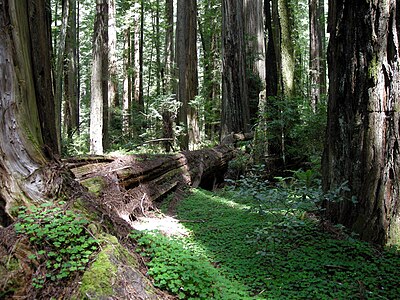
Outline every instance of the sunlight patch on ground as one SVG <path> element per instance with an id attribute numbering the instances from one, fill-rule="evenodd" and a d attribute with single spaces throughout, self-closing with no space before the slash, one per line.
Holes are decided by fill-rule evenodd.
<path id="1" fill-rule="evenodd" d="M 191 232 L 183 226 L 178 220 L 169 216 L 161 216 L 159 217 L 141 217 L 132 224 L 135 229 L 140 231 L 149 230 L 157 230 L 168 236 L 188 236 Z"/>

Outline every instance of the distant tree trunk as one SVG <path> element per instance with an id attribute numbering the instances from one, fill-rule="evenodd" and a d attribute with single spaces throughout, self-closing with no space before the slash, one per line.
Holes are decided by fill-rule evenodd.
<path id="1" fill-rule="evenodd" d="M 164 72 L 163 81 L 163 93 L 166 94 L 175 92 L 174 79 L 175 76 L 174 71 L 174 63 L 175 59 L 174 54 L 175 51 L 174 46 L 174 5 L 173 7 L 174 1 L 172 0 L 165 0 L 165 8 L 166 30 L 165 36 L 164 63 L 164 67 L 163 74 Z"/>
<path id="2" fill-rule="evenodd" d="M 165 0 L 165 13 L 166 25 L 165 41 L 164 58 L 164 67 L 162 73 L 162 89 L 164 95 L 172 94 L 176 93 L 175 79 L 174 68 L 174 35 L 173 36 L 174 28 L 174 24 L 173 20 L 174 16 L 174 11 L 173 0 Z M 174 134 L 173 129 L 173 116 L 171 111 L 167 108 L 165 108 L 162 113 L 163 129 L 163 138 L 172 139 Z M 164 144 L 165 151 L 168 153 L 171 149 L 171 143 L 167 141 Z"/>
<path id="3" fill-rule="evenodd" d="M 130 137 L 131 135 L 131 128 L 132 120 L 131 116 L 132 112 L 131 104 L 132 102 L 132 91 L 131 93 L 132 86 L 131 63 L 131 57 L 132 59 L 131 50 L 131 32 L 130 27 L 127 27 L 124 32 L 124 54 L 123 52 L 124 62 L 123 67 L 124 73 L 123 88 L 122 111 L 122 130 L 124 135 Z"/>
<path id="4" fill-rule="evenodd" d="M 143 0 L 142 0 L 140 6 L 140 12 L 135 12 L 133 19 L 134 24 L 133 33 L 134 37 L 132 47 L 133 64 L 132 68 L 133 78 L 133 98 L 131 111 L 132 117 L 131 123 L 134 124 L 134 130 L 138 130 L 141 126 L 141 118 L 140 113 L 144 111 L 143 88 L 143 60 L 144 24 L 144 4 Z M 139 135 L 136 131 L 135 136 Z"/>
<path id="5" fill-rule="evenodd" d="M 116 15 L 115 0 L 109 0 L 108 17 L 108 39 L 109 71 L 108 92 L 109 122 L 111 122 L 112 111 L 119 106 L 118 83 L 117 57 L 116 49 L 117 45 L 117 36 Z"/>
<path id="6" fill-rule="evenodd" d="M 190 101 L 194 100 L 198 93 L 197 48 L 197 5 L 196 0 L 178 0 L 177 5 L 177 22 L 176 45 L 176 51 L 177 65 L 179 72 L 179 77 L 178 98 L 182 105 L 179 118 L 182 126 L 184 126 L 186 133 L 181 140 L 181 150 L 194 149 L 200 141 L 200 137 L 198 121 L 198 113 L 194 106 L 190 106 Z"/>
<path id="7" fill-rule="evenodd" d="M 90 122 L 90 154 L 102 154 L 106 145 L 107 125 L 108 121 L 107 119 L 108 91 L 107 93 L 108 85 L 108 55 L 107 51 L 108 45 L 107 23 L 108 15 L 108 5 L 106 0 L 97 0 L 96 5 L 96 18 L 94 26 L 93 49 L 93 59 L 91 83 L 91 99 Z"/>
<path id="8" fill-rule="evenodd" d="M 312 110 L 315 112 L 318 104 L 320 101 L 320 95 L 321 93 L 320 88 L 321 82 L 320 77 L 321 79 L 320 68 L 321 70 L 320 61 L 322 53 L 320 53 L 322 40 L 321 41 L 320 25 L 319 23 L 320 19 L 318 14 L 319 12 L 318 8 L 319 0 L 309 0 L 309 21 L 310 43 L 310 67 L 309 65 L 310 73 L 310 102 Z"/>
<path id="9" fill-rule="evenodd" d="M 50 68 L 51 48 L 50 25 L 49 12 L 46 8 L 48 3 L 44 0 L 16 1 L 5 0 L 0 2 L 0 68 L 1 72 L 0 81 L 0 116 L 2 121 L 0 127 L 0 226 L 8 226 L 12 220 L 12 212 L 28 202 L 36 204 L 44 201 L 45 197 L 54 196 L 58 190 L 55 182 L 56 172 L 47 166 L 47 160 L 45 156 L 46 146 L 56 152 L 57 148 L 55 137 L 54 101 Z M 40 35 L 30 35 L 40 29 Z M 49 131 L 42 136 L 42 129 Z"/>
<path id="10" fill-rule="evenodd" d="M 61 117 L 62 111 L 63 89 L 63 77 L 64 73 L 63 70 L 65 55 L 66 40 L 68 23 L 68 16 L 70 11 L 69 6 L 69 0 L 62 0 L 62 20 L 60 32 L 59 41 L 57 52 L 55 70 L 55 112 L 56 128 L 57 138 L 60 142 L 59 143 L 59 152 L 61 152 Z"/>
<path id="11" fill-rule="evenodd" d="M 161 95 L 161 53 L 161 45 L 160 24 L 160 0 L 156 1 L 155 23 L 155 33 L 156 43 L 155 41 L 156 47 L 156 81 L 156 93 L 157 95 Z"/>
<path id="12" fill-rule="evenodd" d="M 72 137 L 73 133 L 77 131 L 79 124 L 79 108 L 77 82 L 77 42 L 76 5 L 76 1 L 72 0 L 68 0 L 69 4 L 68 23 L 66 35 L 64 69 L 64 119 L 63 117 L 64 132 L 70 140 Z"/>
<path id="13" fill-rule="evenodd" d="M 280 37 L 281 64 L 282 70 L 282 87 L 283 95 L 287 97 L 294 96 L 294 75 L 295 67 L 294 46 L 293 35 L 294 21 L 294 17 L 292 9 L 289 4 L 289 0 L 279 0 L 278 2 Z"/>
<path id="14" fill-rule="evenodd" d="M 205 101 L 204 108 L 205 112 L 204 117 L 204 123 L 205 135 L 211 140 L 215 140 L 219 133 L 218 125 L 220 120 L 221 102 L 221 73 L 215 71 L 220 69 L 221 59 L 221 34 L 220 34 L 222 22 L 221 2 L 219 1 L 213 0 L 205 2 L 201 8 L 202 12 L 198 21 L 198 28 L 201 41 L 203 57 L 200 61 L 200 64 L 203 68 L 203 81 L 201 93 Z"/>
<path id="15" fill-rule="evenodd" d="M 270 0 L 265 0 L 264 3 L 265 18 L 266 36 L 266 74 L 269 74 L 266 77 L 266 98 L 273 96 L 277 96 L 278 92 L 278 72 L 276 48 L 275 46 L 277 42 L 273 27 L 274 27 L 270 2 Z"/>
<path id="16" fill-rule="evenodd" d="M 221 139 L 232 133 L 247 132 L 249 129 L 249 116 L 248 99 L 246 79 L 245 52 L 243 17 L 243 4 L 242 0 L 223 0 L 222 5 L 222 16 L 223 20 L 222 31 L 222 58 L 223 62 L 222 69 L 222 106 L 221 129 Z"/>
<path id="17" fill-rule="evenodd" d="M 346 181 L 349 191 L 342 191 L 343 201 L 326 203 L 327 215 L 331 220 L 348 226 L 363 238 L 383 245 L 387 243 L 399 243 L 400 239 L 399 175 L 400 165 L 399 155 L 400 123 L 399 109 L 400 93 L 399 47 L 400 29 L 400 7 L 397 0 L 383 1 L 370 1 L 350 2 L 342 0 L 332 0 L 330 4 L 329 17 L 329 26 L 330 40 L 328 61 L 329 65 L 329 100 L 327 137 L 323 162 L 323 185 L 325 190 L 333 190 Z M 352 196 L 356 197 L 357 203 L 350 200 Z"/>
<path id="18" fill-rule="evenodd" d="M 318 12 L 317 12 L 319 20 L 318 25 L 319 23 L 319 31 L 321 36 L 320 51 L 319 49 L 320 55 L 320 95 L 322 96 L 326 96 L 327 94 L 327 66 L 326 59 L 327 55 L 326 50 L 326 36 L 325 31 L 326 31 L 325 8 L 325 1 L 323 0 L 318 0 L 319 4 L 318 5 Z"/>

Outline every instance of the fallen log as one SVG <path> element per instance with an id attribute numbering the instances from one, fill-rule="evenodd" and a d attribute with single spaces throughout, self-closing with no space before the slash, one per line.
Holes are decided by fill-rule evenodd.
<path id="1" fill-rule="evenodd" d="M 200 187 L 212 189 L 224 180 L 224 175 L 227 169 L 229 161 L 235 157 L 235 149 L 230 145 L 221 145 L 213 148 L 191 151 L 186 151 L 169 155 L 130 155 L 126 156 L 93 160 L 86 160 L 87 164 L 68 162 L 77 180 L 87 187 L 109 211 L 111 215 L 117 215 L 130 224 L 148 212 L 154 209 L 154 203 L 167 196 L 172 192 L 182 190 L 188 187 Z"/>

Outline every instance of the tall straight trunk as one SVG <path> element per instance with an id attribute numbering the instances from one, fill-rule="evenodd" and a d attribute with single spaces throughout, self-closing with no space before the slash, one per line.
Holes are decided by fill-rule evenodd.
<path id="1" fill-rule="evenodd" d="M 316 112 L 317 105 L 320 101 L 320 97 L 321 91 L 320 92 L 321 82 L 321 72 L 320 74 L 321 67 L 320 63 L 321 59 L 322 39 L 320 29 L 321 27 L 319 23 L 320 22 L 318 4 L 319 6 L 319 0 L 309 0 L 309 16 L 310 50 L 310 61 L 309 65 L 310 79 L 310 89 L 309 93 L 310 97 L 310 103 L 313 111 Z"/>
<path id="2" fill-rule="evenodd" d="M 319 27 L 319 32 L 321 37 L 320 50 L 319 49 L 320 55 L 320 69 L 319 73 L 320 75 L 320 95 L 323 97 L 327 95 L 327 68 L 326 63 L 327 65 L 326 59 L 327 55 L 326 50 L 326 35 L 325 31 L 326 31 L 325 8 L 325 0 L 318 0 L 318 9 L 317 14 L 319 21 L 318 23 Z"/>
<path id="3" fill-rule="evenodd" d="M 364 239 L 383 245 L 387 243 L 400 243 L 399 176 L 400 164 L 399 131 L 400 72 L 399 67 L 400 8 L 397 0 L 348 2 L 343 0 L 334 0 L 330 2 L 329 19 L 329 28 L 330 38 L 328 62 L 329 66 L 329 100 L 327 136 L 323 161 L 323 185 L 325 190 L 334 189 L 346 182 L 349 190 L 342 193 L 343 201 L 326 203 L 327 215 L 331 220 L 348 226 Z"/>
<path id="4" fill-rule="evenodd" d="M 131 111 L 132 95 L 131 88 L 132 90 L 131 61 L 132 56 L 131 53 L 131 32 L 130 27 L 126 27 L 124 34 L 124 64 L 123 68 L 124 72 L 123 88 L 122 111 L 122 118 L 123 116 L 122 126 L 123 134 L 127 136 L 131 136 L 131 126 L 132 122 L 131 115 Z"/>
<path id="5" fill-rule="evenodd" d="M 162 82 L 162 91 L 163 95 L 174 94 L 176 91 L 174 68 L 174 30 L 174 0 L 165 0 L 165 9 L 166 31 L 165 35 L 164 56 L 164 66 L 161 72 Z M 174 134 L 173 129 L 173 113 L 167 107 L 162 111 L 163 131 L 163 138 L 172 139 Z M 169 140 L 164 143 L 165 152 L 169 153 L 171 149 Z"/>
<path id="6" fill-rule="evenodd" d="M 79 124 L 79 108 L 77 84 L 77 54 L 76 49 L 77 45 L 76 18 L 76 1 L 72 0 L 68 0 L 69 4 L 68 23 L 66 35 L 64 68 L 64 119 L 63 117 L 64 132 L 70 140 L 73 134 L 77 131 Z"/>
<path id="7" fill-rule="evenodd" d="M 91 99 L 90 122 L 90 154 L 103 154 L 106 142 L 107 127 L 108 83 L 108 58 L 107 43 L 108 36 L 107 31 L 108 5 L 106 0 L 97 0 L 96 5 L 96 18 L 94 26 L 93 47 L 93 58 L 91 82 Z"/>
<path id="8" fill-rule="evenodd" d="M 194 100 L 198 93 L 197 46 L 197 0 L 178 0 L 177 5 L 177 18 L 176 41 L 176 54 L 179 77 L 178 98 L 182 105 L 180 109 L 179 117 L 181 124 L 184 128 L 185 133 L 181 140 L 181 149 L 193 149 L 200 141 L 200 135 L 198 121 L 198 113 L 195 107 L 191 106 L 190 102 Z"/>
<path id="9" fill-rule="evenodd" d="M 162 69 L 161 62 L 161 45 L 160 24 L 160 0 L 156 0 L 156 4 L 155 23 L 155 33 L 156 43 L 155 41 L 156 47 L 156 81 L 156 93 L 157 95 L 161 95 L 161 67 Z"/>
<path id="10" fill-rule="evenodd" d="M 166 22 L 165 45 L 164 54 L 163 87 L 163 94 L 175 93 L 175 89 L 174 78 L 175 77 L 174 70 L 174 61 L 175 59 L 174 54 L 175 51 L 174 46 L 174 5 L 173 7 L 174 1 L 172 0 L 165 0 L 165 16 Z"/>
<path id="11" fill-rule="evenodd" d="M 222 5 L 222 16 L 223 20 L 222 31 L 222 105 L 221 128 L 221 139 L 232 133 L 247 132 L 249 129 L 249 116 L 248 99 L 246 77 L 245 54 L 243 15 L 243 2 L 240 0 L 223 0 Z"/>
<path id="12" fill-rule="evenodd" d="M 57 52 L 55 71 L 55 112 L 56 128 L 57 138 L 60 142 L 60 147 L 59 151 L 61 152 L 61 117 L 62 111 L 63 89 L 63 70 L 65 54 L 66 39 L 67 33 L 69 9 L 69 0 L 62 0 L 62 20 L 60 32 L 59 41 Z"/>
<path id="13" fill-rule="evenodd" d="M 33 78 L 36 89 L 36 101 L 39 108 L 39 118 L 43 141 L 46 149 L 45 153 L 59 155 L 61 147 L 61 141 L 60 137 L 57 133 L 60 125 L 56 117 L 56 108 L 54 102 L 54 83 L 52 79 L 52 70 L 51 59 L 52 55 L 51 42 L 51 32 L 49 28 L 51 27 L 51 13 L 49 9 L 49 5 L 48 0 L 34 0 L 27 2 L 30 19 L 29 25 L 31 32 L 39 32 L 42 34 L 35 34 L 30 36 L 31 42 L 31 52 L 33 72 Z M 58 122 L 54 125 L 54 120 Z"/>
<path id="14" fill-rule="evenodd" d="M 55 196 L 56 192 L 53 175 L 55 171 L 45 167 L 47 160 L 45 154 L 46 147 L 45 142 L 51 140 L 55 148 L 54 115 L 54 101 L 51 77 L 51 42 L 49 13 L 46 9 L 48 3 L 44 0 L 20 1 L 13 1 L 5 0 L 0 2 L 0 117 L 2 121 L 0 128 L 0 226 L 8 226 L 12 220 L 12 211 L 29 202 L 37 204 L 41 202 L 48 196 Z M 40 30 L 41 35 L 32 35 L 33 29 Z M 43 138 L 42 131 L 49 130 Z"/>
<path id="15" fill-rule="evenodd" d="M 109 121 L 111 121 L 111 114 L 113 110 L 119 106 L 118 83 L 117 57 L 117 32 L 116 15 L 115 0 L 109 0 L 108 17 L 108 40 L 109 70 L 108 93 Z"/>
<path id="16" fill-rule="evenodd" d="M 294 23 L 294 17 L 292 9 L 289 4 L 289 0 L 279 0 L 278 5 L 280 36 L 281 65 L 282 69 L 282 81 L 283 85 L 282 88 L 283 94 L 287 97 L 294 96 L 294 74 L 295 66 L 294 47 L 292 35 L 293 35 Z"/>
<path id="17" fill-rule="evenodd" d="M 265 80 L 265 43 L 264 30 L 265 24 L 264 19 L 263 0 L 245 0 L 244 3 L 245 33 L 248 39 L 247 44 L 247 53 L 253 57 L 252 62 L 252 66 L 249 66 L 255 75 L 256 73 L 263 83 Z"/>
<path id="18" fill-rule="evenodd" d="M 266 77 L 266 97 L 277 96 L 278 92 L 278 70 L 276 49 L 275 45 L 277 44 L 276 37 L 274 33 L 274 26 L 272 14 L 272 8 L 269 0 L 264 0 L 265 21 L 266 33 L 266 74 L 269 74 Z"/>

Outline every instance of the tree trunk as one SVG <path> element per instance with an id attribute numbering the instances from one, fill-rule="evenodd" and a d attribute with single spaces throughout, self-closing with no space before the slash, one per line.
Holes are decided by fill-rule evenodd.
<path id="1" fill-rule="evenodd" d="M 222 57 L 223 61 L 222 70 L 222 105 L 221 128 L 221 139 L 232 133 L 247 132 L 249 129 L 249 116 L 248 99 L 246 77 L 245 52 L 243 18 L 243 2 L 240 0 L 223 0 L 222 7 L 223 26 L 222 29 Z"/>
<path id="2" fill-rule="evenodd" d="M 321 95 L 320 87 L 321 83 L 320 76 L 321 78 L 320 69 L 321 69 L 320 62 L 321 57 L 322 53 L 320 53 L 322 40 L 321 39 L 320 29 L 321 27 L 319 23 L 320 19 L 318 14 L 319 12 L 318 8 L 319 0 L 309 0 L 309 21 L 310 43 L 310 67 L 309 65 L 310 73 L 310 102 L 312 110 L 315 112 L 318 104 L 320 101 L 320 93 Z"/>
<path id="3" fill-rule="evenodd" d="M 111 123 L 111 113 L 113 109 L 118 108 L 119 104 L 118 85 L 117 55 L 116 51 L 117 43 L 117 32 L 116 15 L 115 0 L 109 0 L 108 17 L 108 38 L 109 72 L 108 93 L 109 121 Z"/>
<path id="4" fill-rule="evenodd" d="M 54 102 L 54 87 L 51 75 L 52 74 L 51 55 L 51 33 L 48 29 L 51 23 L 51 12 L 47 9 L 42 6 L 43 0 L 33 0 L 28 2 L 28 8 L 30 20 L 29 25 L 31 32 L 40 32 L 40 34 L 31 35 L 30 38 L 32 46 L 31 49 L 32 60 L 33 78 L 36 90 L 36 100 L 40 108 L 38 112 L 44 145 L 46 148 L 47 157 L 50 152 L 56 155 L 60 155 L 61 141 L 57 133 L 57 129 L 60 124 L 56 126 L 48 126 L 45 124 L 52 124 L 56 118 L 56 108 Z"/>
<path id="5" fill-rule="evenodd" d="M 179 72 L 179 76 L 178 99 L 182 104 L 179 115 L 179 120 L 184 128 L 185 133 L 181 140 L 181 149 L 193 149 L 200 141 L 200 136 L 198 120 L 198 113 L 195 107 L 190 104 L 198 94 L 198 82 L 197 59 L 197 4 L 196 0 L 178 0 L 177 5 L 176 53 L 177 65 Z"/>
<path id="6" fill-rule="evenodd" d="M 325 190 L 333 190 L 346 181 L 349 191 L 342 192 L 343 200 L 339 202 L 326 202 L 327 214 L 332 221 L 344 224 L 360 234 L 361 238 L 381 244 L 400 242 L 399 192 L 399 123 L 400 76 L 399 63 L 399 52 L 400 18 L 398 0 L 349 3 L 343 0 L 330 1 L 329 20 L 330 41 L 328 61 L 330 82 L 327 137 L 323 162 L 323 184 Z M 352 196 L 356 197 L 357 202 L 351 201 Z"/>
<path id="7" fill-rule="evenodd" d="M 132 95 L 131 91 L 132 87 L 131 64 L 131 31 L 129 25 L 124 32 L 124 51 L 123 55 L 124 59 L 124 67 L 123 65 L 124 73 L 123 88 L 122 111 L 122 131 L 125 136 L 130 137 L 132 130 L 131 126 L 132 124 L 132 104 L 131 106 L 132 100 Z"/>
<path id="8" fill-rule="evenodd" d="M 49 124 L 54 124 L 54 119 L 47 118 L 41 120 L 37 105 L 44 105 L 39 108 L 45 113 L 45 109 L 49 109 L 49 114 L 54 113 L 52 90 L 44 91 L 44 87 L 49 84 L 51 76 L 50 69 L 50 23 L 47 18 L 27 18 L 27 16 L 45 16 L 45 0 L 36 0 L 29 3 L 22 1 L 1 1 L 0 6 L 0 94 L 0 115 L 2 122 L 0 128 L 0 219 L 2 226 L 7 226 L 11 221 L 12 212 L 19 206 L 28 202 L 39 203 L 44 200 L 46 196 L 54 196 L 56 191 L 53 179 L 56 174 L 55 170 L 44 168 L 47 162 L 44 154 L 45 146 L 41 127 L 49 129 Z M 43 30 L 42 38 L 30 36 L 30 29 L 34 26 Z M 40 78 L 33 79 L 39 73 L 44 76 Z M 45 86 L 38 86 L 37 82 L 42 82 Z M 39 27 L 38 19 L 42 22 Z M 48 137 L 54 137 L 54 133 Z"/>
<path id="9" fill-rule="evenodd" d="M 96 2 L 96 20 L 94 26 L 93 51 L 93 58 L 91 84 L 91 99 L 90 122 L 90 150 L 91 154 L 103 154 L 105 146 L 107 129 L 107 108 L 108 102 L 107 95 L 108 84 L 107 43 L 107 15 L 108 5 L 106 0 L 100 0 Z"/>
<path id="10" fill-rule="evenodd" d="M 72 0 L 68 0 L 69 2 L 68 24 L 67 28 L 65 46 L 64 75 L 64 119 L 63 117 L 64 132 L 70 140 L 72 137 L 73 133 L 77 131 L 79 124 L 79 105 L 78 100 L 77 77 L 77 54 L 76 50 L 77 45 L 76 16 L 76 1 Z"/>
<path id="11" fill-rule="evenodd" d="M 248 67 L 265 83 L 265 39 L 264 32 L 265 28 L 263 4 L 264 0 L 245 0 L 244 3 L 245 32 L 248 38 L 247 45 L 248 50 L 246 52 L 252 56 L 253 65 Z"/>

